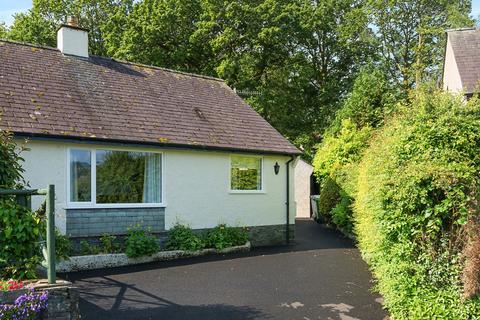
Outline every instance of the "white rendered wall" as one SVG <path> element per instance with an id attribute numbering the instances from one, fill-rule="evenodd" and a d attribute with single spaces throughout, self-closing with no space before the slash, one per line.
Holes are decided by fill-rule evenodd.
<path id="1" fill-rule="evenodd" d="M 56 188 L 56 223 L 60 230 L 65 231 L 65 209 L 67 205 L 66 193 L 67 183 L 67 150 L 74 147 L 144 151 L 163 151 L 164 171 L 164 180 L 165 226 L 167 230 L 178 221 L 189 224 L 193 229 L 213 227 L 219 223 L 227 223 L 232 225 L 247 226 L 276 225 L 285 223 L 286 215 L 286 167 L 285 162 L 291 158 L 287 156 L 263 156 L 263 165 L 264 193 L 233 193 L 229 191 L 230 175 L 230 159 L 231 153 L 225 152 L 196 151 L 190 150 L 164 150 L 156 148 L 112 147 L 81 143 L 69 143 L 32 140 L 26 145 L 31 150 L 23 152 L 25 172 L 24 176 L 32 188 L 42 188 L 50 183 L 54 183 Z M 290 224 L 295 222 L 294 184 L 292 164 L 290 164 Z M 280 164 L 280 171 L 278 175 L 274 175 L 274 165 L 276 161 Z M 35 208 L 41 204 L 41 197 L 32 201 Z"/>
<path id="2" fill-rule="evenodd" d="M 56 216 L 55 221 L 56 226 L 64 233 L 66 232 L 66 220 L 65 216 L 66 194 L 66 154 L 64 146 L 51 143 L 39 143 L 29 142 L 24 145 L 31 151 L 24 151 L 21 155 L 25 160 L 22 166 L 25 170 L 24 175 L 25 180 L 29 183 L 29 187 L 35 189 L 45 188 L 50 184 L 54 184 L 56 196 L 55 207 Z M 45 196 L 32 196 L 32 208 L 37 209 L 45 200 Z M 18 143 L 24 143 L 22 140 Z"/>
<path id="3" fill-rule="evenodd" d="M 444 64 L 443 85 L 443 89 L 453 92 L 460 92 L 464 89 L 462 83 L 458 69 L 453 50 L 450 42 L 448 38 L 447 42 L 445 58 Z"/>
<path id="4" fill-rule="evenodd" d="M 296 208 L 296 218 L 310 218 L 310 178 L 313 172 L 313 167 L 305 161 L 298 159 L 295 164 L 294 175 L 294 189 Z"/>

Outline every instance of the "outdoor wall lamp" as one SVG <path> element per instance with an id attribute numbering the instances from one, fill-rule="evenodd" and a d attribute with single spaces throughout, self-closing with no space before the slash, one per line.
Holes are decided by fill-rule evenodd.
<path id="1" fill-rule="evenodd" d="M 276 175 L 278 175 L 280 167 L 280 166 L 277 161 L 274 166 L 274 171 Z"/>

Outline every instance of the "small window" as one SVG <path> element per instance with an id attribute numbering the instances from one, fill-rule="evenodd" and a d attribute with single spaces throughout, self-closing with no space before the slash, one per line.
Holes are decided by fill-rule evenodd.
<path id="1" fill-rule="evenodd" d="M 262 190 L 262 158 L 258 157 L 246 156 L 231 156 L 231 190 L 246 191 L 256 191 Z"/>
<path id="2" fill-rule="evenodd" d="M 88 150 L 71 150 L 70 157 L 70 201 L 75 202 L 91 202 L 91 152 Z"/>

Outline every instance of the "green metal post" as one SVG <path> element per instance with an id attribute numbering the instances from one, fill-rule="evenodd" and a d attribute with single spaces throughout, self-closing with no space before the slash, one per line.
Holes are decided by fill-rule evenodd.
<path id="1" fill-rule="evenodd" d="M 46 199 L 46 207 L 47 229 L 47 266 L 48 284 L 56 284 L 55 251 L 55 223 L 54 219 L 55 205 L 55 186 L 49 184 Z"/>

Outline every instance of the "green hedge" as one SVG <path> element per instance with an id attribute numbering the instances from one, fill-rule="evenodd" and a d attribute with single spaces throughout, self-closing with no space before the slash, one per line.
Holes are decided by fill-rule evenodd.
<path id="1" fill-rule="evenodd" d="M 331 135 L 327 136 L 319 147 L 314 160 L 314 170 L 317 177 L 322 183 L 321 184 L 319 203 L 319 212 L 327 223 L 333 224 L 346 233 L 351 235 L 353 225 L 352 220 L 351 201 L 356 189 L 356 180 L 358 164 L 368 143 L 373 131 L 369 126 L 359 129 L 355 123 L 348 119 L 342 121 L 339 131 L 336 135 Z"/>
<path id="2" fill-rule="evenodd" d="M 476 298 L 461 302 L 463 261 L 468 258 L 461 254 L 467 240 L 465 231 L 467 222 L 479 217 L 477 207 L 480 161 L 480 103 L 475 100 L 465 104 L 461 98 L 438 92 L 428 93 L 418 92 L 413 102 L 400 108 L 398 115 L 392 119 L 376 134 L 360 163 L 354 207 L 355 229 L 362 253 L 378 281 L 378 289 L 384 297 L 386 306 L 395 319 L 478 319 L 480 315 L 480 300 Z"/>

